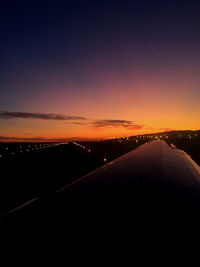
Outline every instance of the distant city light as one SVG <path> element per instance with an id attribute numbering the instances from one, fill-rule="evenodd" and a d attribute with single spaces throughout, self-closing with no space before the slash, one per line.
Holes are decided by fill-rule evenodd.
<path id="1" fill-rule="evenodd" d="M 88 152 L 91 152 L 90 148 L 89 150 L 88 148 Z"/>
<path id="2" fill-rule="evenodd" d="M 108 159 L 104 158 L 104 162 L 108 161 L 106 160 Z"/>
<path id="3" fill-rule="evenodd" d="M 2 158 L 2 155 L 0 155 L 0 158 Z"/>

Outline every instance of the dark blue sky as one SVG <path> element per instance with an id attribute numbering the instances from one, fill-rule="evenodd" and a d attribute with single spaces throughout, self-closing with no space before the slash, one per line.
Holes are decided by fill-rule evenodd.
<path id="1" fill-rule="evenodd" d="M 11 3 L 17 2 L 22 4 L 5 4 L 6 8 L 1 8 L 1 77 L 5 79 L 9 75 L 18 67 L 23 68 L 39 66 L 42 68 L 49 68 L 57 66 L 59 68 L 70 66 L 72 71 L 79 72 L 82 67 L 91 55 L 91 52 L 97 56 L 104 57 L 110 57 L 112 61 L 122 60 L 125 53 L 132 45 L 142 53 L 152 56 L 160 56 L 165 57 L 164 52 L 168 58 L 167 52 L 174 53 L 182 53 L 193 50 L 197 54 L 200 44 L 200 21 L 199 17 L 200 7 L 198 1 L 64 1 L 71 3 L 63 4 L 58 1 L 39 1 L 42 7 L 35 7 L 37 2 L 33 1 L 33 5 L 25 3 L 30 1 L 11 1 Z"/>

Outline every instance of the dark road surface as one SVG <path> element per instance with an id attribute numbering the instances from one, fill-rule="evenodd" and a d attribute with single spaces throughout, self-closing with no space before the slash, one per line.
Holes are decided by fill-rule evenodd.
<path id="1" fill-rule="evenodd" d="M 57 208 L 60 214 L 66 214 L 72 204 L 73 210 L 77 210 L 77 214 L 87 214 L 102 213 L 104 218 L 112 214 L 131 217 L 134 214 L 145 214 L 150 213 L 150 218 L 154 213 L 154 218 L 159 217 L 160 212 L 168 213 L 166 212 L 177 214 L 182 211 L 184 215 L 188 211 L 194 214 L 199 214 L 200 208 L 200 168 L 185 152 L 169 146 L 165 141 L 160 140 L 147 143 L 119 158 L 60 190 L 57 193 L 56 200 Z"/>
<path id="2" fill-rule="evenodd" d="M 74 192 L 103 192 L 108 191 L 112 192 L 119 191 L 134 191 L 135 188 L 150 187 L 155 185 L 158 186 L 179 187 L 188 189 L 191 188 L 196 190 L 200 185 L 200 174 L 198 168 L 190 158 L 182 151 L 175 148 L 171 148 L 165 141 L 159 140 L 161 141 L 154 141 L 147 143 L 116 160 L 110 163 L 77 181 L 64 189 L 59 191 L 63 193 Z"/>
<path id="3" fill-rule="evenodd" d="M 152 217 L 154 211 L 154 218 L 159 217 L 161 212 L 170 212 L 175 211 L 175 213 L 182 211 L 186 215 L 186 210 L 198 215 L 200 210 L 200 171 L 199 166 L 195 164 L 187 154 L 180 150 L 171 147 L 164 141 L 153 141 L 147 143 L 89 174 L 75 182 L 63 188 L 56 192 L 56 201 L 54 196 L 50 199 L 43 200 L 37 199 L 27 205 L 26 204 L 3 217 L 4 221 L 17 222 L 31 222 L 36 220 L 40 222 L 44 218 L 51 218 L 55 211 L 58 224 L 66 218 L 68 224 L 71 220 L 72 225 L 85 222 L 90 223 L 95 217 L 99 219 L 107 220 L 106 218 L 128 218 L 130 219 L 133 215 L 138 218 L 141 214 L 149 214 L 148 219 Z M 56 202 L 56 210 L 54 208 Z"/>

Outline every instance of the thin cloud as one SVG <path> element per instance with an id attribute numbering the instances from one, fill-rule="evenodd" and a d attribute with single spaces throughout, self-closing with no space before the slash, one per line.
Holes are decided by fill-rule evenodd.
<path id="1" fill-rule="evenodd" d="M 144 128 L 144 125 L 132 125 L 132 126 L 125 128 L 128 130 L 139 130 Z"/>
<path id="2" fill-rule="evenodd" d="M 92 123 L 93 128 L 104 128 L 108 127 L 121 128 L 126 128 L 128 130 L 136 130 L 140 129 L 144 127 L 144 125 L 138 125 L 133 122 L 135 121 L 121 120 L 97 120 Z"/>
<path id="3" fill-rule="evenodd" d="M 67 116 L 62 114 L 46 113 L 38 113 L 20 112 L 16 112 L 0 111 L 0 119 L 13 119 L 17 118 L 24 119 L 33 119 L 50 120 L 67 121 L 79 121 L 88 120 L 84 117 L 78 116 Z"/>
<path id="4" fill-rule="evenodd" d="M 4 111 L 0 111 L 0 119 L 6 120 L 13 119 L 34 119 L 47 120 L 62 121 L 65 123 L 69 122 L 75 125 L 80 125 L 86 126 L 90 125 L 93 129 L 114 128 L 123 128 L 129 130 L 138 130 L 144 128 L 144 125 L 140 125 L 136 124 L 135 123 L 134 121 L 126 120 L 117 120 L 113 119 L 105 120 L 94 120 L 81 116 L 69 116 L 62 114 L 49 113 L 27 112 L 16 112 Z"/>

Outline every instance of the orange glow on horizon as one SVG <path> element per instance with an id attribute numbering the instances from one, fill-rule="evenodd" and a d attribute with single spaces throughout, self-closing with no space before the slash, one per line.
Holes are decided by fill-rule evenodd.
<path id="1" fill-rule="evenodd" d="M 90 86 L 94 89 L 87 91 L 83 86 L 82 91 L 78 90 L 79 84 L 67 84 L 63 85 L 57 84 L 58 89 L 63 93 L 60 95 L 54 92 L 55 84 L 51 84 L 51 80 L 46 86 L 50 92 L 48 95 L 41 95 L 39 99 L 34 99 L 20 112 L 27 112 L 52 113 L 69 115 L 74 116 L 82 116 L 88 119 L 85 121 L 77 121 L 73 122 L 55 120 L 23 119 L 15 118 L 7 120 L 0 119 L 1 129 L 1 140 L 4 137 L 22 138 L 29 139 L 35 138 L 38 140 L 48 139 L 52 140 L 59 139 L 88 139 L 92 140 L 110 138 L 114 136 L 119 137 L 161 132 L 165 129 L 190 130 L 196 130 L 200 129 L 200 124 L 199 91 L 191 89 L 197 87 L 199 83 L 199 78 L 191 79 L 186 69 L 182 69 L 183 79 L 179 79 L 171 76 L 172 69 L 162 73 L 158 77 L 155 75 L 151 77 L 139 74 L 136 81 L 130 77 L 125 79 L 123 76 L 116 77 L 113 73 L 106 74 L 105 70 L 102 74 L 102 80 L 98 80 L 98 75 L 94 77 L 94 82 Z M 92 123 L 99 120 L 123 120 L 132 121 L 134 125 L 141 125 L 141 128 L 133 127 L 116 127 L 113 125 L 105 127 L 93 127 Z M 64 86 L 69 89 L 66 92 Z"/>
<path id="2" fill-rule="evenodd" d="M 55 9 L 47 8 L 43 13 L 43 8 L 35 10 L 31 8 L 6 7 L 2 15 L 2 44 L 3 57 L 0 63 L 1 68 L 0 83 L 0 140 L 30 141 L 37 140 L 91 140 L 156 133 L 168 130 L 200 130 L 200 78 L 199 71 L 200 67 L 199 6 L 189 1 L 181 5 L 175 1 L 166 4 L 160 1 L 154 5 L 151 1 L 136 1 L 128 1 L 128 4 L 117 0 L 113 9 L 113 1 L 100 1 L 101 5 L 96 1 L 92 4 L 79 4 L 66 1 L 66 10 L 55 5 Z"/>

